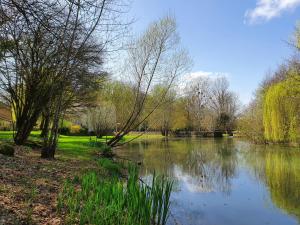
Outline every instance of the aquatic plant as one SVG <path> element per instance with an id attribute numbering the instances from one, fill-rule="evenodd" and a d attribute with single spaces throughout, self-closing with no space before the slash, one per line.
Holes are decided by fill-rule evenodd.
<path id="1" fill-rule="evenodd" d="M 66 181 L 63 189 L 58 198 L 58 202 L 57 206 L 59 211 L 64 211 L 67 216 L 67 223 L 92 224 L 104 224 L 109 225 L 122 224 L 126 225 L 139 224 L 143 225 L 152 224 L 162 225 L 166 224 L 169 215 L 170 203 L 170 198 L 173 182 L 161 176 L 153 175 L 152 182 L 148 185 L 139 181 L 137 166 L 130 165 L 128 169 L 128 178 L 126 183 L 118 178 L 102 179 L 94 172 L 88 172 L 80 178 L 79 187 L 70 181 Z"/>

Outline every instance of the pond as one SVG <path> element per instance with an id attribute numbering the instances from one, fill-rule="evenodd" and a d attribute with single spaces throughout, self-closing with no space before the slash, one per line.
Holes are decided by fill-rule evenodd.
<path id="1" fill-rule="evenodd" d="M 274 145 L 264 146 L 254 145 L 242 140 L 233 138 L 213 139 L 185 138 L 175 139 L 142 140 L 131 143 L 122 149 L 118 150 L 118 155 L 141 163 L 141 177 L 146 180 L 154 172 L 167 175 L 174 180 L 174 189 L 172 194 L 171 213 L 168 224 L 217 225 L 261 225 L 265 224 L 276 225 L 293 225 L 300 224 L 300 150 L 296 148 Z"/>

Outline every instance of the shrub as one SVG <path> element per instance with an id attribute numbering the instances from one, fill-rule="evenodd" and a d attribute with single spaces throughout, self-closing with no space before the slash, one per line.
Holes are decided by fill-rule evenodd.
<path id="1" fill-rule="evenodd" d="M 14 156 L 14 148 L 11 144 L 5 143 L 4 143 L 0 145 L 0 153 L 7 156 Z"/>
<path id="2" fill-rule="evenodd" d="M 81 129 L 81 126 L 79 125 L 71 125 L 70 129 L 70 133 L 73 134 L 79 134 Z"/>
<path id="3" fill-rule="evenodd" d="M 113 156 L 112 149 L 110 146 L 106 145 L 102 145 L 101 148 L 101 152 L 104 157 L 112 157 Z"/>
<path id="4" fill-rule="evenodd" d="M 70 129 L 67 127 L 63 127 L 59 128 L 59 134 L 64 135 L 69 135 L 70 133 Z"/>
<path id="5" fill-rule="evenodd" d="M 85 136 L 89 135 L 88 129 L 84 127 L 81 127 L 79 131 L 79 134 Z"/>

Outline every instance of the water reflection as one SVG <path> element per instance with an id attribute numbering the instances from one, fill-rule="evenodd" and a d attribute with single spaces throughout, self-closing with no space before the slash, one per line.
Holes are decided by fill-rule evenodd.
<path id="1" fill-rule="evenodd" d="M 154 170 L 160 173 L 167 174 L 181 182 L 192 192 L 208 192 L 220 190 L 221 191 L 228 194 L 230 193 L 230 178 L 234 177 L 235 173 L 235 167 L 237 159 L 236 150 L 232 139 L 228 139 L 225 141 L 218 141 L 214 142 L 208 141 L 203 142 L 191 141 L 188 139 L 176 140 L 164 140 L 148 142 L 147 141 L 143 141 L 130 145 L 126 152 L 134 152 L 131 158 L 137 161 L 143 161 L 142 175 L 146 175 L 154 171 Z M 121 156 L 124 151 L 120 152 Z"/>
<path id="2" fill-rule="evenodd" d="M 293 148 L 289 148 L 281 146 L 251 146 L 251 152 L 247 151 L 245 152 L 247 161 L 250 165 L 254 172 L 255 176 L 267 186 L 270 192 L 270 196 L 274 204 L 286 212 L 296 217 L 300 225 L 300 151 Z"/>
<path id="3" fill-rule="evenodd" d="M 264 223 L 275 224 L 300 224 L 300 151 L 294 148 L 279 146 L 256 146 L 244 141 L 229 139 L 172 139 L 170 140 L 156 140 L 135 142 L 117 153 L 122 156 L 142 162 L 141 175 L 146 176 L 154 171 L 171 176 L 175 181 L 176 185 L 174 195 L 173 208 L 183 224 L 260 224 Z M 237 216 L 237 212 L 244 215 Z"/>

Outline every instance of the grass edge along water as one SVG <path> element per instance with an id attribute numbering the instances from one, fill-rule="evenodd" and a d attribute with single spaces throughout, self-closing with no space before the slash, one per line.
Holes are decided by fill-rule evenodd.
<path id="1" fill-rule="evenodd" d="M 137 224 L 144 225 L 165 225 L 169 217 L 170 203 L 170 198 L 174 182 L 163 176 L 159 176 L 154 173 L 152 177 L 152 181 L 150 185 L 145 184 L 139 181 L 139 172 L 136 165 L 128 165 L 128 176 L 127 183 L 117 177 L 107 178 L 102 178 L 95 171 L 88 172 L 83 175 L 77 180 L 72 181 L 68 180 L 65 183 L 62 191 L 59 195 L 58 200 L 57 207 L 60 212 L 64 212 L 66 216 L 66 222 L 69 224 L 99 224 L 114 225 L 118 224 L 127 225 Z"/>

